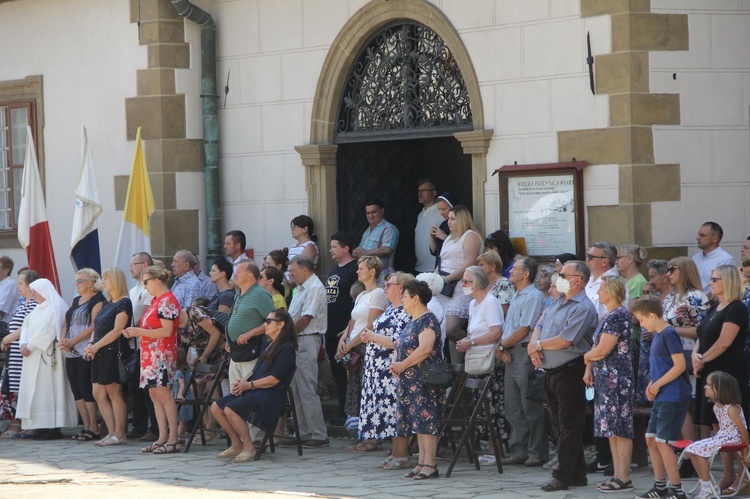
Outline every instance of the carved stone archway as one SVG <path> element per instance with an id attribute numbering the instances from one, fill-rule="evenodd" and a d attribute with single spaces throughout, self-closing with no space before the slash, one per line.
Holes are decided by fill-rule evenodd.
<path id="1" fill-rule="evenodd" d="M 306 185 L 308 196 L 308 213 L 314 220 L 322 244 L 327 245 L 328 237 L 337 230 L 336 147 L 334 137 L 339 108 L 345 81 L 362 47 L 384 26 L 397 20 L 409 19 L 423 24 L 437 33 L 451 50 L 463 77 L 470 99 L 474 130 L 453 134 L 461 143 L 465 154 L 472 154 L 473 211 L 475 223 L 482 231 L 485 212 L 484 195 L 484 184 L 486 180 L 486 154 L 493 131 L 484 129 L 484 117 L 482 100 L 477 76 L 467 50 L 454 27 L 441 11 L 424 0 L 391 0 L 387 2 L 373 0 L 358 11 L 343 27 L 333 42 L 325 60 L 319 77 L 312 109 L 310 144 L 296 147 L 306 169 Z M 329 266 L 328 259 L 322 259 L 320 272 L 327 273 Z"/>

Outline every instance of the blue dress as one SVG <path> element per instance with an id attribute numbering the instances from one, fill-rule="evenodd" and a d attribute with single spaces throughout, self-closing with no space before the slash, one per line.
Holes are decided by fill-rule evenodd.
<path id="1" fill-rule="evenodd" d="M 634 377 L 632 362 L 632 324 L 630 316 L 624 306 L 607 313 L 595 332 L 593 337 L 594 347 L 598 345 L 604 333 L 617 336 L 617 343 L 608 356 L 593 363 L 593 373 L 595 390 L 594 409 L 594 435 L 598 437 L 611 437 L 634 438 L 633 421 Z"/>
<path id="2" fill-rule="evenodd" d="M 381 440 L 397 436 L 396 426 L 397 422 L 396 412 L 397 408 L 397 377 L 388 372 L 391 362 L 392 350 L 372 342 L 367 344 L 362 376 L 362 384 L 359 420 L 359 440 L 376 439 Z M 373 321 L 373 331 L 377 334 L 388 336 L 395 341 L 412 318 L 404 311 L 402 306 L 397 307 L 389 306 L 384 313 Z"/>
<path id="3" fill-rule="evenodd" d="M 442 358 L 441 348 L 440 325 L 434 313 L 428 312 L 407 325 L 402 333 L 396 341 L 397 361 L 401 362 L 414 352 L 419 345 L 419 334 L 426 329 L 430 329 L 436 332 L 434 344 L 429 356 L 420 364 L 408 368 L 398 376 L 398 435 L 404 437 L 416 434 L 438 435 L 445 406 L 445 391 L 427 389 L 422 382 L 422 364 L 433 364 Z"/>

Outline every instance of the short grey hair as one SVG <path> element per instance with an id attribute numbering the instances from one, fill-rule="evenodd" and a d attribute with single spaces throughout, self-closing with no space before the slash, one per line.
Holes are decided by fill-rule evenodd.
<path id="1" fill-rule="evenodd" d="M 516 257 L 516 261 L 520 262 L 522 266 L 524 271 L 529 273 L 529 280 L 532 284 L 536 281 L 537 275 L 540 269 L 538 263 L 534 258 L 526 256 Z M 551 266 L 547 266 L 552 270 L 553 270 Z"/>
<path id="2" fill-rule="evenodd" d="M 304 255 L 300 255 L 293 258 L 290 263 L 296 263 L 298 267 L 307 269 L 314 273 L 315 267 L 313 260 L 308 257 Z"/>
<path id="3" fill-rule="evenodd" d="M 465 271 L 469 273 L 473 276 L 474 284 L 472 290 L 480 289 L 485 290 L 489 287 L 489 278 L 487 274 L 481 267 L 477 266 L 468 266 Z"/>
<path id="4" fill-rule="evenodd" d="M 576 273 L 581 275 L 581 278 L 584 282 L 584 286 L 590 280 L 591 274 L 590 270 L 588 266 L 585 262 L 578 260 L 571 260 L 567 262 L 566 261 L 565 265 L 573 265 Z"/>
<path id="5" fill-rule="evenodd" d="M 184 259 L 186 263 L 190 266 L 191 269 L 197 265 L 198 261 L 194 254 L 186 249 L 181 249 L 176 252 L 176 256 L 178 255 Z"/>
<path id="6" fill-rule="evenodd" d="M 653 269 L 657 274 L 662 275 L 667 274 L 669 265 L 667 260 L 657 259 L 652 259 L 647 262 L 647 267 L 649 270 Z"/>
<path id="7" fill-rule="evenodd" d="M 441 293 L 445 282 L 439 275 L 433 272 L 425 272 L 417 275 L 415 279 L 426 283 L 430 289 L 433 296 L 436 296 Z M 393 274 L 390 275 L 389 278 L 393 276 Z"/>
<path id="8" fill-rule="evenodd" d="M 603 251 L 605 256 L 610 263 L 610 267 L 614 267 L 616 262 L 617 256 L 617 247 L 613 244 L 609 242 L 594 242 L 591 246 L 599 249 Z"/>

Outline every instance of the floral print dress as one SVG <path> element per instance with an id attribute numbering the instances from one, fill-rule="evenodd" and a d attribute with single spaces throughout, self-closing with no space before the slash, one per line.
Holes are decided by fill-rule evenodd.
<path id="1" fill-rule="evenodd" d="M 716 403 L 713 409 L 719 424 L 719 429 L 714 436 L 694 442 L 685 449 L 685 452 L 689 452 L 699 456 L 707 458 L 711 456 L 713 452 L 724 445 L 737 444 L 742 443 L 742 438 L 738 429 L 728 414 L 730 404 L 726 404 L 720 407 Z M 746 426 L 744 412 L 741 407 L 737 406 L 740 411 L 740 419 Z"/>
<path id="2" fill-rule="evenodd" d="M 396 377 L 388 372 L 393 351 L 371 341 L 366 348 L 362 380 L 361 400 L 359 418 L 359 440 L 374 439 L 381 440 L 397 436 L 396 426 L 397 394 L 398 381 Z M 397 307 L 389 306 L 384 313 L 373 321 L 373 332 L 390 337 L 395 341 L 412 318 L 404 311 L 402 306 Z"/>
<path id="3" fill-rule="evenodd" d="M 594 348 L 599 344 L 604 334 L 617 336 L 617 343 L 607 357 L 593 363 L 593 372 L 595 392 L 594 407 L 594 435 L 598 437 L 611 437 L 634 438 L 633 419 L 634 381 L 632 358 L 632 345 L 633 335 L 631 318 L 625 307 L 620 307 L 606 314 L 593 335 Z"/>
<path id="4" fill-rule="evenodd" d="M 185 309 L 188 318 L 188 322 L 186 326 L 182 328 L 178 328 L 178 336 L 179 344 L 187 349 L 194 347 L 198 357 L 202 356 L 206 349 L 211 338 L 209 334 L 200 324 L 203 320 L 207 319 L 212 320 L 207 307 L 190 306 Z M 209 356 L 206 363 L 216 366 L 229 357 L 224 346 L 226 342 L 224 332 L 221 328 L 217 326 L 221 333 L 219 340 L 216 346 Z M 196 378 L 197 383 L 209 382 L 213 380 L 215 375 L 208 375 L 197 373 Z M 228 360 L 224 365 L 222 376 L 223 378 L 228 371 Z"/>
<path id="5" fill-rule="evenodd" d="M 438 435 L 445 408 L 445 390 L 433 390 L 426 388 L 422 380 L 422 365 L 434 363 L 442 358 L 440 334 L 440 326 L 434 314 L 428 312 L 406 325 L 405 329 L 395 342 L 398 362 L 403 361 L 416 350 L 419 345 L 419 334 L 426 329 L 430 329 L 436 332 L 434 344 L 429 356 L 419 364 L 408 368 L 398 376 L 398 401 L 397 418 L 398 436 L 407 437 L 414 434 L 421 434 Z"/>
<path id="6" fill-rule="evenodd" d="M 702 290 L 694 289 L 686 292 L 681 300 L 677 292 L 670 293 L 663 299 L 664 320 L 674 327 L 697 327 L 703 319 L 709 307 L 709 300 Z M 695 345 L 695 339 L 685 338 L 681 336 L 686 359 L 688 372 L 691 374 L 691 379 L 695 379 L 692 374 L 693 370 L 691 357 L 693 348 Z"/>
<path id="7" fill-rule="evenodd" d="M 180 311 L 179 303 L 170 290 L 154 299 L 142 317 L 140 327 L 144 329 L 157 329 L 162 327 L 161 319 L 172 320 L 173 330 L 169 337 L 153 338 L 143 334 L 140 338 L 141 359 L 140 388 L 169 387 L 173 379 L 176 370 L 177 348 L 177 330 Z"/>

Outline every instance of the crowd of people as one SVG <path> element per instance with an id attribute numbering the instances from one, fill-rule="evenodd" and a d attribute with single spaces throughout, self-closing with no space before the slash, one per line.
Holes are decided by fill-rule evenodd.
<path id="1" fill-rule="evenodd" d="M 73 439 L 107 447 L 143 439 L 142 453 L 165 454 L 179 452 L 195 415 L 178 408 L 185 399 L 202 397 L 218 376 L 222 386 L 202 422 L 209 445 L 226 433 L 231 445 L 217 457 L 241 463 L 257 459 L 264 435 L 280 446 L 327 447 L 329 440 L 321 400 L 335 396 L 338 413 L 328 424 L 346 426 L 357 439 L 350 452 L 383 452 L 379 466 L 418 481 L 439 477 L 437 459 L 447 392 L 428 383 L 430 369 L 444 359 L 489 382 L 489 427 L 477 427 L 477 436 L 491 445 L 479 462 L 493 465 L 500 454 L 494 441 L 508 444 L 502 464 L 552 468 L 552 476 L 541 488 L 552 492 L 589 484 L 587 475 L 601 470 L 611 477 L 596 485 L 603 492 L 629 491 L 634 434 L 633 406 L 651 408 L 646 439 L 655 475 L 654 487 L 637 498 L 684 498 L 673 445 L 679 438 L 695 441 L 688 451 L 706 498 L 711 490 L 705 459 L 722 443 L 749 441 L 744 419 L 750 395 L 750 340 L 747 334 L 750 304 L 750 237 L 739 268 L 720 244 L 724 233 L 718 224 L 708 221 L 698 229 L 696 256 L 647 261 L 643 247 L 594 241 L 582 257 L 565 252 L 546 265 L 516 252 L 507 234 L 500 230 L 483 237 L 473 223 L 471 213 L 449 191 L 439 195 L 432 181 L 422 180 L 417 189 L 422 208 L 415 227 L 415 268 L 394 269 L 399 230 L 385 219 L 385 207 L 377 198 L 365 204 L 368 227 L 359 241 L 346 231 L 333 234 L 328 244 L 333 267 L 322 281 L 317 274 L 321 255 L 312 218 L 301 214 L 290 222 L 293 246 L 269 252 L 261 267 L 245 255 L 246 237 L 239 229 L 227 232 L 224 247 L 227 258 L 215 261 L 205 276 L 194 253 L 179 249 L 171 261 L 171 272 L 145 252 L 133 255 L 129 271 L 138 284 L 128 291 L 123 269 L 78 270 L 75 297 L 68 307 L 50 281 L 25 268 L 18 273 L 17 286 L 9 285 L 14 262 L 0 257 L 0 320 L 4 322 L 3 350 L 9 351 L 0 400 L 0 418 L 13 420 L 1 438 L 61 439 L 60 428 L 82 426 Z M 292 389 L 297 409 L 298 435 L 290 435 L 283 410 L 287 387 Z M 585 462 L 586 410 L 592 411 L 596 461 Z M 719 487 L 730 491 L 742 488 L 729 455 Z M 185 383 L 197 363 L 215 366 L 211 374 L 195 375 L 197 394 Z M 552 425 L 557 458 L 550 463 L 547 414 Z M 416 463 L 408 442 L 416 435 Z M 391 441 L 390 453 L 383 451 L 383 442 Z M 128 431 L 128 404 L 133 415 Z"/>

